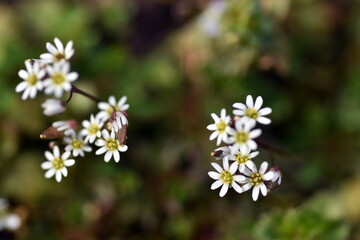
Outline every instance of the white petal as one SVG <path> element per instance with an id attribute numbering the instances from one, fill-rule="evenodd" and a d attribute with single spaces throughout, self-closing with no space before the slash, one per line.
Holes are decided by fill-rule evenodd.
<path id="1" fill-rule="evenodd" d="M 220 174 L 214 171 L 209 171 L 208 174 L 212 179 L 219 180 L 220 178 Z"/>
<path id="2" fill-rule="evenodd" d="M 117 105 L 116 104 L 116 100 L 114 96 L 110 96 L 109 99 L 109 103 L 113 106 Z"/>
<path id="3" fill-rule="evenodd" d="M 222 118 L 224 120 L 226 117 L 226 110 L 224 109 L 222 109 L 220 113 L 221 120 Z"/>
<path id="4" fill-rule="evenodd" d="M 118 151 L 114 151 L 113 154 L 115 161 L 115 162 L 119 162 L 120 159 L 120 155 Z"/>
<path id="5" fill-rule="evenodd" d="M 55 38 L 54 41 L 57 48 L 59 52 L 63 52 L 64 50 L 64 48 L 62 42 L 57 38 Z"/>
<path id="6" fill-rule="evenodd" d="M 245 112 L 242 110 L 234 110 L 233 113 L 234 115 L 241 116 L 245 115 Z"/>
<path id="7" fill-rule="evenodd" d="M 263 117 L 261 117 L 261 116 L 257 118 L 257 121 L 262 124 L 265 125 L 267 125 L 271 123 L 271 120 L 269 118 Z"/>
<path id="8" fill-rule="evenodd" d="M 246 167 L 244 163 L 240 163 L 239 166 L 239 172 L 242 173 L 245 171 L 245 167 Z"/>
<path id="9" fill-rule="evenodd" d="M 107 139 L 111 137 L 110 136 L 109 132 L 105 129 L 102 131 L 102 134 L 103 138 Z"/>
<path id="10" fill-rule="evenodd" d="M 242 188 L 235 182 L 234 183 L 233 181 L 232 186 L 236 192 L 241 193 L 243 192 Z"/>
<path id="11" fill-rule="evenodd" d="M 48 42 L 47 44 L 46 42 L 46 47 L 48 51 L 52 54 L 56 53 L 57 51 L 57 50 L 52 44 Z"/>
<path id="12" fill-rule="evenodd" d="M 264 161 L 261 165 L 259 169 L 259 173 L 264 174 L 268 167 L 268 162 Z"/>
<path id="13" fill-rule="evenodd" d="M 219 164 L 215 163 L 211 163 L 211 164 L 220 174 L 223 170 Z"/>
<path id="14" fill-rule="evenodd" d="M 218 188 L 222 185 L 223 185 L 222 179 L 221 181 L 220 179 L 216 181 L 211 185 L 211 190 L 217 189 Z"/>
<path id="15" fill-rule="evenodd" d="M 57 182 L 61 182 L 62 178 L 62 172 L 58 170 L 57 172 L 56 170 L 56 174 L 55 177 Z"/>
<path id="16" fill-rule="evenodd" d="M 107 162 L 109 162 L 113 154 L 111 154 L 113 153 L 109 151 L 105 154 L 104 159 L 104 161 Z"/>
<path id="17" fill-rule="evenodd" d="M 67 75 L 67 79 L 71 82 L 76 81 L 74 80 L 78 79 L 78 75 L 79 76 L 77 72 L 72 72 L 68 74 Z"/>
<path id="18" fill-rule="evenodd" d="M 263 175 L 263 180 L 268 181 L 270 181 L 273 177 L 274 173 L 271 171 L 267 172 L 267 173 Z"/>
<path id="19" fill-rule="evenodd" d="M 75 160 L 73 159 L 69 159 L 64 162 L 64 163 L 66 167 L 73 166 L 75 164 Z"/>
<path id="20" fill-rule="evenodd" d="M 253 99 L 251 95 L 248 95 L 246 98 L 246 104 L 248 108 L 253 108 L 253 103 L 254 105 L 253 100 Z"/>
<path id="21" fill-rule="evenodd" d="M 246 181 L 246 177 L 241 175 L 237 175 L 233 176 L 234 181 L 241 183 L 245 183 Z"/>
<path id="22" fill-rule="evenodd" d="M 255 110 L 259 110 L 261 107 L 263 103 L 263 100 L 261 96 L 258 96 L 255 101 L 254 108 Z"/>
<path id="23" fill-rule="evenodd" d="M 52 167 L 52 163 L 49 161 L 45 161 L 47 162 L 43 162 L 41 165 L 41 168 L 45 170 L 50 169 Z"/>
<path id="24" fill-rule="evenodd" d="M 216 145 L 219 146 L 221 144 L 222 136 L 220 133 L 217 138 Z"/>
<path id="25" fill-rule="evenodd" d="M 68 171 L 66 167 L 63 167 L 61 170 L 62 173 L 64 177 L 67 177 L 68 173 Z"/>
<path id="26" fill-rule="evenodd" d="M 220 121 L 220 119 L 216 114 L 212 113 L 211 116 L 215 122 L 216 123 Z"/>
<path id="27" fill-rule="evenodd" d="M 45 178 L 50 178 L 54 176 L 56 171 L 54 170 L 56 169 L 52 168 L 48 170 L 45 174 Z"/>
<path id="28" fill-rule="evenodd" d="M 242 186 L 242 188 L 243 192 L 248 191 L 250 189 L 251 189 L 252 186 L 251 183 L 248 183 Z"/>
<path id="29" fill-rule="evenodd" d="M 260 152 L 256 151 L 249 154 L 250 159 L 252 159 L 256 157 L 256 155 L 257 157 L 259 153 Z"/>
<path id="30" fill-rule="evenodd" d="M 209 138 L 211 140 L 213 140 L 220 134 L 216 131 L 212 133 Z"/>
<path id="31" fill-rule="evenodd" d="M 71 154 L 69 151 L 65 151 L 61 156 L 62 159 L 64 160 L 68 159 Z"/>
<path id="32" fill-rule="evenodd" d="M 124 152 L 127 151 L 128 147 L 127 145 L 120 145 L 119 144 L 118 149 L 120 152 Z"/>
<path id="33" fill-rule="evenodd" d="M 54 146 L 53 151 L 54 158 L 55 157 L 57 158 L 60 157 L 60 153 L 59 148 L 58 146 Z"/>
<path id="34" fill-rule="evenodd" d="M 227 193 L 229 186 L 229 185 L 224 183 L 220 191 L 219 196 L 222 197 Z"/>
<path id="35" fill-rule="evenodd" d="M 248 140 L 247 144 L 248 144 L 249 147 L 253 150 L 257 149 L 257 145 L 255 141 L 253 140 Z"/>
<path id="36" fill-rule="evenodd" d="M 215 131 L 217 128 L 215 124 L 211 124 L 207 126 L 207 129 L 211 131 Z"/>
<path id="37" fill-rule="evenodd" d="M 253 187 L 252 195 L 253 201 L 257 201 L 259 193 L 260 188 L 259 185 L 257 185 Z"/>
<path id="38" fill-rule="evenodd" d="M 264 183 L 263 183 L 259 185 L 260 187 L 261 192 L 263 196 L 266 196 L 268 191 L 267 188 Z"/>
<path id="39" fill-rule="evenodd" d="M 25 90 L 28 85 L 29 84 L 25 81 L 20 82 L 16 87 L 15 90 L 17 92 L 21 92 Z"/>
<path id="40" fill-rule="evenodd" d="M 95 152 L 96 155 L 100 155 L 106 152 L 107 151 L 107 147 L 105 146 L 102 147 Z"/>
<path id="41" fill-rule="evenodd" d="M 234 162 L 230 167 L 229 171 L 230 171 L 231 174 L 234 174 L 236 171 L 238 167 L 238 163 L 236 162 Z"/>
<path id="42" fill-rule="evenodd" d="M 19 77 L 25 80 L 27 79 L 29 75 L 28 72 L 27 72 L 24 70 L 20 70 L 18 73 Z"/>
<path id="43" fill-rule="evenodd" d="M 30 92 L 30 88 L 26 88 L 24 92 L 23 91 L 22 100 L 26 100 L 29 96 Z"/>
<path id="44" fill-rule="evenodd" d="M 241 110 L 245 110 L 247 108 L 245 104 L 241 103 L 234 103 L 233 106 L 235 108 L 237 108 Z"/>
<path id="45" fill-rule="evenodd" d="M 40 55 L 40 58 L 44 60 L 52 60 L 53 59 L 53 55 L 49 53 L 44 53 Z"/>
<path id="46" fill-rule="evenodd" d="M 264 108 L 258 111 L 258 114 L 261 116 L 267 115 L 271 113 L 272 111 L 272 109 L 268 107 Z"/>
<path id="47" fill-rule="evenodd" d="M 66 45 L 64 52 L 67 54 L 72 50 L 73 46 L 73 41 L 69 41 Z"/>

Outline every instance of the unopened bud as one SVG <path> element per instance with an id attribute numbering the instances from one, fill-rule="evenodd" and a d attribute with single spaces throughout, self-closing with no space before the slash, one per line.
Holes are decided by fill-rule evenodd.
<path id="1" fill-rule="evenodd" d="M 51 126 L 49 127 L 41 133 L 40 138 L 43 139 L 56 139 L 64 136 L 64 132 L 63 131 L 59 131 L 56 127 Z"/>

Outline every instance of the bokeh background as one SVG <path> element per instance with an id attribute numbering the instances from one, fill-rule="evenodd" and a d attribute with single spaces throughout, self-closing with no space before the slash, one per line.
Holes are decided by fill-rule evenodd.
<path id="1" fill-rule="evenodd" d="M 0 232 L 0 239 L 131 239 L 220 239 L 225 240 L 240 239 L 255 240 L 324 239 L 329 240 L 360 239 L 360 153 L 359 149 L 360 115 L 360 2 L 353 0 L 231 0 L 212 3 L 206 0 L 64 0 L 7 0 L 0 3 L 0 196 L 10 200 L 11 210 L 22 217 L 22 227 L 14 232 Z M 45 44 L 51 41 L 57 36 L 64 42 L 74 40 L 75 54 L 71 61 L 73 70 L 81 75 L 75 85 L 92 93 L 105 101 L 111 95 L 128 97 L 129 105 L 128 151 L 122 154 L 120 163 L 105 163 L 102 156 L 88 154 L 69 169 L 69 175 L 60 183 L 44 177 L 44 172 L 40 167 L 49 142 L 40 139 L 39 134 L 55 120 L 76 119 L 81 121 L 97 110 L 95 104 L 81 96 L 75 95 L 66 113 L 52 117 L 45 117 L 40 106 L 46 97 L 40 94 L 35 100 L 21 101 L 21 95 L 14 92 L 15 86 L 21 81 L 16 72 L 24 68 L 24 59 L 37 58 L 46 51 Z M 225 107 L 230 114 L 233 102 L 244 102 L 247 94 L 264 97 L 264 105 L 273 108 L 271 125 L 262 127 L 263 133 L 260 140 L 275 148 L 274 160 L 283 172 L 283 184 L 268 195 L 253 203 L 250 192 L 238 194 L 231 190 L 223 199 L 210 189 L 212 181 L 206 173 L 212 169 L 210 152 L 217 146 L 208 140 L 210 133 L 205 127 L 212 122 L 210 112 L 218 113 Z M 256 162 L 269 161 L 269 154 L 262 148 Z"/>

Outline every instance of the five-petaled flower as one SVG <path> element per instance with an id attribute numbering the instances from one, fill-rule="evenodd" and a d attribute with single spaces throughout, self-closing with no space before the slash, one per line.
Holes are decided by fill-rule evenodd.
<path id="1" fill-rule="evenodd" d="M 75 160 L 73 159 L 67 159 L 70 157 L 71 153 L 69 151 L 65 151 L 60 157 L 60 151 L 58 146 L 54 146 L 53 148 L 53 152 L 52 154 L 49 150 L 45 152 L 45 156 L 48 161 L 43 162 L 41 165 L 42 169 L 47 170 L 44 177 L 49 178 L 55 176 L 57 182 L 61 182 L 62 178 L 62 176 L 66 177 L 68 173 L 67 167 L 73 166 L 75 164 Z"/>

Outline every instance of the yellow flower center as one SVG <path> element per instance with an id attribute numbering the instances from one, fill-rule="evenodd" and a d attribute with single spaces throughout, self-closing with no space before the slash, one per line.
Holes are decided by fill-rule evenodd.
<path id="1" fill-rule="evenodd" d="M 245 115 L 250 118 L 257 119 L 258 115 L 257 109 L 256 111 L 254 108 L 247 108 L 245 112 Z"/>
<path id="2" fill-rule="evenodd" d="M 53 168 L 56 168 L 54 169 L 58 170 L 64 167 L 65 166 L 64 161 L 63 159 L 59 158 L 54 158 L 52 162 Z"/>
<path id="3" fill-rule="evenodd" d="M 33 73 L 29 74 L 29 75 L 27 79 L 27 81 L 30 86 L 34 86 L 38 81 L 37 75 Z"/>
<path id="4" fill-rule="evenodd" d="M 82 149 L 83 147 L 83 141 L 80 139 L 73 139 L 72 142 L 72 147 L 75 149 Z"/>
<path id="5" fill-rule="evenodd" d="M 65 78 L 64 74 L 60 73 L 56 73 L 52 76 L 52 80 L 55 85 L 61 85 L 65 82 Z"/>
<path id="6" fill-rule="evenodd" d="M 240 153 L 236 155 L 236 161 L 239 163 L 245 163 L 250 160 L 248 153 L 247 155 L 243 155 Z"/>
<path id="7" fill-rule="evenodd" d="M 96 124 L 91 124 L 88 129 L 88 131 L 91 135 L 95 135 L 99 130 L 99 126 Z"/>
<path id="8" fill-rule="evenodd" d="M 53 57 L 54 61 L 59 61 L 63 59 L 65 59 L 65 57 L 64 53 L 60 52 L 57 52 L 53 54 Z"/>
<path id="9" fill-rule="evenodd" d="M 233 176 L 228 170 L 224 170 L 220 175 L 220 177 L 224 183 L 231 184 L 233 180 Z"/>
<path id="10" fill-rule="evenodd" d="M 236 143 L 241 144 L 245 144 L 249 139 L 249 134 L 247 132 L 241 131 L 239 132 L 237 132 L 234 137 L 235 137 L 235 139 Z"/>
<path id="11" fill-rule="evenodd" d="M 106 146 L 108 149 L 109 150 L 113 151 L 117 149 L 118 145 L 118 141 L 117 140 L 113 138 L 110 138 L 106 140 Z"/>
<path id="12" fill-rule="evenodd" d="M 217 125 L 216 123 L 217 130 L 219 133 L 223 133 L 225 130 L 227 125 L 226 124 L 224 121 L 220 121 Z"/>
<path id="13" fill-rule="evenodd" d="M 262 175 L 258 172 L 257 173 L 253 173 L 250 177 L 250 181 L 251 185 L 255 186 L 261 184 L 263 181 Z"/>

